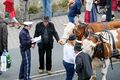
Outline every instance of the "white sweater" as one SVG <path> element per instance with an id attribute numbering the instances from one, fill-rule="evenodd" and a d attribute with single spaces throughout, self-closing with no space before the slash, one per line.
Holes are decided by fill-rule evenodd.
<path id="1" fill-rule="evenodd" d="M 63 60 L 66 62 L 74 64 L 75 55 L 74 50 L 74 46 L 68 45 L 67 42 L 64 46 L 63 51 Z"/>

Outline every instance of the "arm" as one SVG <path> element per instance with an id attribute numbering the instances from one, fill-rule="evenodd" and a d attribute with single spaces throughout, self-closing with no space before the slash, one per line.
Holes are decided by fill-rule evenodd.
<path id="1" fill-rule="evenodd" d="M 4 22 L 3 25 L 3 34 L 2 38 L 3 36 L 2 40 L 3 38 L 2 42 L 3 40 L 3 44 L 4 50 L 5 48 L 8 52 L 8 31 L 7 26 Z"/>
<path id="2" fill-rule="evenodd" d="M 28 39 L 26 34 L 25 33 L 21 33 L 23 34 L 20 34 L 21 45 L 26 46 L 31 45 L 32 42 L 31 39 Z"/>
<path id="3" fill-rule="evenodd" d="M 81 71 L 82 67 L 82 60 L 80 56 L 76 56 L 75 62 L 76 66 L 76 73 L 79 73 Z"/>
<path id="4" fill-rule="evenodd" d="M 57 32 L 54 26 L 54 24 L 52 24 L 53 28 L 53 34 L 55 38 L 57 41 L 58 42 L 60 38 L 59 37 Z"/>

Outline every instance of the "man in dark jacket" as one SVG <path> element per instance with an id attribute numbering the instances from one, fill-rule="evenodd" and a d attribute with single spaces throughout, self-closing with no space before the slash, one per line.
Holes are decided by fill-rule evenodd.
<path id="1" fill-rule="evenodd" d="M 4 50 L 8 51 L 8 33 L 7 24 L 4 22 L 3 17 L 4 14 L 2 13 L 0 13 L 0 56 L 1 56 Z M 1 70 L 0 72 L 0 76 L 2 74 Z M 1 61 L 1 57 L 0 59 Z"/>
<path id="2" fill-rule="evenodd" d="M 81 45 L 80 44 L 76 44 L 74 47 L 74 48 L 76 55 L 75 61 L 76 67 L 76 72 L 78 76 L 78 80 L 89 80 L 90 79 L 92 74 L 93 74 L 91 63 L 92 60 L 91 60 L 90 56 L 86 53 L 82 51 L 81 50 Z"/>
<path id="3" fill-rule="evenodd" d="M 26 80 L 30 80 L 30 76 L 29 78 L 30 74 L 30 70 L 31 62 L 31 51 L 30 50 L 32 41 L 28 30 L 30 30 L 32 25 L 32 22 L 24 22 L 24 28 L 20 31 L 19 35 L 20 45 L 20 50 L 22 58 L 21 67 L 20 65 L 19 79 L 21 80 L 22 79 Z"/>
<path id="4" fill-rule="evenodd" d="M 53 42 L 54 42 L 53 35 L 57 41 L 58 43 L 59 39 L 58 33 L 57 33 L 53 23 L 51 22 L 49 22 L 49 17 L 47 16 L 45 16 L 43 20 L 43 22 L 39 22 L 36 26 L 36 28 L 35 32 L 34 37 L 38 37 L 41 36 L 41 42 L 38 43 L 38 47 L 39 57 L 39 73 L 43 73 L 44 71 L 44 56 L 46 52 L 46 69 L 49 75 L 50 73 L 51 75 L 52 61 L 52 56 L 51 58 L 52 54 Z"/>

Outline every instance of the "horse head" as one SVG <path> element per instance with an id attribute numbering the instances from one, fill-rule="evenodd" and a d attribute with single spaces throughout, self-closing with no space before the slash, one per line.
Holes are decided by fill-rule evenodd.
<path id="1" fill-rule="evenodd" d="M 100 40 L 103 38 L 99 35 L 96 37 L 92 35 L 92 37 L 87 38 L 83 40 L 82 45 L 83 43 L 82 49 L 83 47 L 82 51 L 88 54 L 89 56 L 90 54 L 90 58 L 91 57 L 93 61 L 92 62 L 92 67 L 94 71 L 94 76 L 93 74 L 91 78 L 93 78 L 90 80 L 94 80 L 96 72 L 96 68 L 101 67 L 103 67 L 102 70 L 103 75 L 102 80 L 106 80 L 106 76 L 108 67 L 110 62 L 109 59 L 111 56 L 111 44 L 108 43 L 103 41 L 104 40 Z M 97 59 L 103 59 L 105 63 L 104 65 L 100 64 L 100 60 Z"/>
<path id="2" fill-rule="evenodd" d="M 102 59 L 100 58 L 105 58 L 103 59 L 110 57 L 111 55 L 111 44 L 107 43 L 103 41 L 101 35 L 98 35 L 94 34 L 96 35 L 91 35 L 87 38 L 84 40 L 83 41 L 82 45 L 83 43 L 83 51 L 89 54 L 92 58 L 96 57 Z"/>
<path id="3" fill-rule="evenodd" d="M 82 38 L 87 36 L 86 27 L 87 25 L 83 23 L 78 23 L 80 24 L 76 24 L 74 30 L 73 28 L 73 32 L 76 36 L 78 40 L 82 40 Z"/>

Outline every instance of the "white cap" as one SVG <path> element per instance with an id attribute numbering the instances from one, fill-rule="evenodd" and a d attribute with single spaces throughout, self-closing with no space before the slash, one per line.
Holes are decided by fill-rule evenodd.
<path id="1" fill-rule="evenodd" d="M 25 21 L 23 24 L 23 25 L 30 26 L 34 23 L 30 21 Z"/>
<path id="2" fill-rule="evenodd" d="M 104 15 L 106 14 L 102 15 L 102 17 L 101 21 L 106 21 L 106 15 Z"/>

